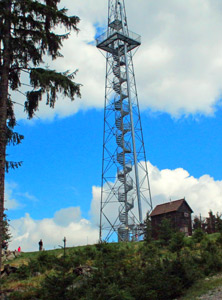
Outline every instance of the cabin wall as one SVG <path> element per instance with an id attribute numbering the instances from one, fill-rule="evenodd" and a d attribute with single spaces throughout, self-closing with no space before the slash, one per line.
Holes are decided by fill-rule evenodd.
<path id="1" fill-rule="evenodd" d="M 164 214 L 153 216 L 151 217 L 152 235 L 154 239 L 158 238 L 158 233 L 159 227 L 163 219 L 166 218 L 171 220 L 172 226 L 175 230 L 179 230 L 185 233 L 186 237 L 192 235 L 191 213 L 189 208 L 188 210 L 186 205 L 184 205 L 177 211 L 172 212 Z"/>

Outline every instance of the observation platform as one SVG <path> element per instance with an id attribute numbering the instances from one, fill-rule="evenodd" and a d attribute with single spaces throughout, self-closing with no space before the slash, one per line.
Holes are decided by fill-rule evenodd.
<path id="1" fill-rule="evenodd" d="M 141 36 L 133 32 L 129 31 L 125 34 L 121 32 L 115 31 L 111 34 L 109 30 L 100 35 L 96 40 L 96 42 L 97 48 L 101 49 L 114 55 L 118 55 L 118 48 L 114 48 L 114 42 L 119 40 L 127 44 L 127 50 L 128 52 L 139 46 L 141 43 Z"/>

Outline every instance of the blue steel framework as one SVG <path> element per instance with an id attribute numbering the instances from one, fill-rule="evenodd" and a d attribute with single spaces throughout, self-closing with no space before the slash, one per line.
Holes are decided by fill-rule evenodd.
<path id="1" fill-rule="evenodd" d="M 132 51 L 138 47 L 141 43 L 141 37 L 128 29 L 124 0 L 109 0 L 108 15 L 108 27 L 107 31 L 97 38 L 97 48 L 106 51 L 106 76 L 104 118 L 103 152 L 102 167 L 102 179 L 100 213 L 100 241 L 103 240 L 109 241 L 114 233 L 118 237 L 118 241 L 125 241 L 134 240 L 143 233 L 143 221 L 144 217 L 143 213 L 149 213 L 152 209 L 152 204 L 146 159 L 140 115 L 134 71 L 132 56 Z"/>

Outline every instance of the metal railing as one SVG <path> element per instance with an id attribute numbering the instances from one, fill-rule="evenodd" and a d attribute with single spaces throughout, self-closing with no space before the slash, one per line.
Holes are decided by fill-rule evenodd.
<path id="1" fill-rule="evenodd" d="M 126 38 L 128 38 L 132 40 L 134 40 L 139 43 L 141 43 L 141 36 L 133 32 L 128 30 L 128 33 L 126 34 L 122 32 L 115 31 L 110 33 L 110 30 L 109 30 L 105 32 L 98 37 L 96 39 L 96 44 L 97 46 L 106 40 L 110 38 L 111 40 L 117 34 L 121 35 Z"/>

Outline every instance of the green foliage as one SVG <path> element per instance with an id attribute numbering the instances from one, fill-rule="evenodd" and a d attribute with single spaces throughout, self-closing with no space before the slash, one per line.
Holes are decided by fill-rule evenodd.
<path id="1" fill-rule="evenodd" d="M 2 20 L 8 18 L 11 26 L 11 31 L 8 36 L 10 45 L 10 52 L 9 85 L 12 90 L 17 90 L 22 83 L 20 82 L 21 72 L 25 71 L 30 76 L 30 85 L 33 89 L 27 92 L 27 99 L 25 105 L 26 110 L 30 118 L 33 117 L 33 113 L 37 108 L 43 94 L 46 92 L 47 96 L 47 103 L 53 108 L 56 98 L 56 93 L 61 92 L 73 100 L 75 94 L 80 96 L 80 85 L 73 82 L 75 72 L 69 73 L 67 72 L 59 73 L 44 66 L 43 56 L 46 54 L 53 59 L 62 56 L 60 52 L 63 41 L 69 37 L 69 33 L 59 34 L 55 34 L 55 28 L 59 25 L 63 27 L 65 31 L 73 30 L 78 32 L 77 25 L 80 19 L 76 16 L 67 16 L 67 10 L 63 8 L 59 9 L 57 0 L 47 0 L 41 1 L 26 0 L 22 1 L 12 1 L 11 7 L 7 1 L 1 3 L 0 12 L 0 16 Z M 8 102 L 8 119 L 15 122 L 15 117 L 13 111 L 13 106 L 11 101 Z M 4 34 L 8 31 L 3 22 L 2 31 L 3 35 L 0 35 L 0 40 L 4 42 L 5 37 Z"/>
<path id="2" fill-rule="evenodd" d="M 197 216 L 195 216 L 193 222 L 193 228 L 194 230 L 201 229 L 202 225 L 202 221 L 200 216 L 200 218 Z"/>
<path id="3" fill-rule="evenodd" d="M 3 215 L 3 232 L 2 241 L 6 241 L 6 242 L 10 240 L 11 236 L 9 229 L 9 221 L 10 221 L 7 216 L 5 212 Z"/>
<path id="4" fill-rule="evenodd" d="M 169 248 L 172 253 L 176 252 L 178 256 L 179 256 L 181 249 L 184 247 L 185 243 L 185 238 L 184 233 L 180 232 L 177 232 L 173 234 L 169 244 Z"/>
<path id="5" fill-rule="evenodd" d="M 58 258 L 57 258 L 53 255 L 46 252 L 47 251 L 43 251 L 41 252 L 40 252 L 37 258 L 37 262 L 38 262 L 40 267 L 43 268 L 50 268 L 48 267 L 53 266 L 53 264 L 57 262 Z"/>
<path id="6" fill-rule="evenodd" d="M 22 280 L 34 276 L 39 273 L 43 273 L 52 269 L 56 268 L 61 265 L 60 259 L 55 256 L 55 255 L 47 253 L 48 252 L 44 251 L 39 253 L 39 255 L 35 258 L 30 258 L 28 264 L 22 264 L 18 269 L 16 273 L 12 274 L 13 278 L 16 279 L 20 279 Z"/>
<path id="7" fill-rule="evenodd" d="M 24 137 L 14 131 L 16 124 L 16 117 L 14 111 L 14 105 L 16 102 L 11 99 L 10 91 L 14 92 L 18 91 L 25 96 L 24 103 L 24 107 L 29 119 L 33 118 L 34 114 L 38 110 L 39 102 L 43 99 L 43 95 L 46 94 L 46 104 L 54 108 L 58 92 L 74 101 L 74 96 L 80 97 L 80 84 L 74 82 L 76 71 L 57 72 L 49 69 L 48 65 L 44 62 L 44 58 L 48 57 L 53 60 L 62 56 L 60 51 L 64 40 L 68 38 L 72 30 L 78 32 L 77 26 L 80 20 L 77 16 L 68 16 L 66 8 L 59 8 L 59 0 L 7 0 L 0 2 L 0 74 L 0 112 L 0 146 L 1 150 L 0 155 L 0 161 L 3 165 L 0 169 L 1 186 L 0 193 L 0 214 L 2 219 L 4 204 L 4 182 L 5 174 L 10 168 L 14 169 L 20 167 L 22 162 L 7 161 L 6 156 L 6 146 L 11 144 L 15 145 L 20 143 Z M 64 34 L 58 34 L 57 30 L 58 26 L 64 30 Z M 0 226 L 0 245 L 2 245 L 2 226 Z M 23 83 L 21 78 L 28 78 L 29 82 Z M 21 92 L 19 89 L 22 85 L 26 89 Z M 1 258 L 0 260 L 0 269 L 1 267 Z"/>
<path id="8" fill-rule="evenodd" d="M 45 275 L 38 288 L 25 291 L 25 293 L 21 292 L 19 299 L 18 292 L 14 300 L 21 299 L 28 299 L 26 295 L 31 294 L 30 299 L 40 299 L 96 300 L 112 299 L 117 300 L 171 300 L 179 297 L 191 286 L 199 279 L 207 275 L 222 271 L 222 245 L 218 243 L 217 239 L 210 239 L 207 234 L 200 242 L 196 242 L 192 238 L 188 239 L 193 243 L 186 243 L 187 240 L 181 232 L 173 233 L 168 246 L 161 246 L 155 241 L 140 243 L 101 243 L 96 245 L 83 247 L 78 247 L 69 251 L 66 257 L 57 257 L 51 253 L 41 252 L 38 256 L 31 258 L 26 270 L 24 266 L 20 269 L 18 277 L 25 276 L 32 276 L 36 272 L 40 272 Z M 81 265 L 88 265 L 93 266 L 90 273 L 77 275 L 74 270 Z M 13 275 L 9 275 L 13 278 L 17 280 Z M 26 273 L 28 269 L 30 272 Z"/>
<path id="9" fill-rule="evenodd" d="M 51 274 L 45 278 L 45 279 L 42 283 L 40 292 L 41 294 L 41 298 L 39 299 L 50 300 L 55 300 L 53 299 L 62 300 L 70 300 L 70 290 L 68 289 L 72 284 L 75 277 L 74 274 L 66 273 L 62 271 L 58 272 L 54 273 L 56 274 Z"/>
<path id="10" fill-rule="evenodd" d="M 217 244 L 216 241 L 212 241 L 207 239 L 203 239 L 201 242 L 201 257 L 202 265 L 204 266 L 203 270 L 205 275 L 214 274 L 212 273 L 218 272 L 222 270 L 222 255 L 221 248 L 219 249 Z"/>
<path id="11" fill-rule="evenodd" d="M 53 70 L 46 70 L 42 68 L 32 68 L 30 71 L 30 82 L 34 89 L 33 91 L 27 92 L 27 99 L 25 103 L 25 109 L 29 116 L 29 119 L 33 117 L 34 113 L 38 108 L 39 103 L 42 99 L 42 96 L 45 92 L 47 96 L 47 100 L 46 104 L 53 108 L 55 104 L 56 100 L 56 96 L 58 92 L 62 93 L 66 96 L 73 100 L 75 95 L 80 96 L 80 91 L 79 89 L 80 85 L 73 82 L 72 79 L 74 79 L 76 72 L 69 74 L 68 72 L 60 73 Z"/>
<path id="12" fill-rule="evenodd" d="M 197 228 L 194 232 L 192 236 L 192 239 L 196 242 L 202 242 L 200 241 L 204 238 L 205 234 L 205 233 L 201 228 Z"/>
<path id="13" fill-rule="evenodd" d="M 32 275 L 32 271 L 29 266 L 30 265 L 21 265 L 17 271 L 16 273 L 12 274 L 12 278 L 13 276 L 15 280 L 16 279 L 22 280 L 26 279 Z"/>
<path id="14" fill-rule="evenodd" d="M 216 228 L 216 231 L 222 234 L 222 223 L 221 214 L 217 213 L 216 216 L 216 221 L 215 219 L 216 226 L 215 224 Z"/>
<path id="15" fill-rule="evenodd" d="M 185 285 L 185 289 L 186 288 L 190 286 L 197 280 L 203 277 L 204 277 L 204 275 L 201 268 L 200 269 L 201 261 L 200 256 L 198 251 L 186 247 L 181 250 L 180 256 L 179 258 L 183 265 L 186 272 L 187 284 Z"/>
<path id="16" fill-rule="evenodd" d="M 185 247 L 189 247 L 191 250 L 195 245 L 195 243 L 194 238 L 193 240 L 191 236 L 187 236 L 189 237 L 185 237 L 184 241 L 184 245 Z"/>
<path id="17" fill-rule="evenodd" d="M 164 218 L 161 222 L 160 226 L 158 232 L 159 230 L 159 237 L 158 235 L 160 242 L 161 240 L 161 244 L 165 246 L 168 245 L 172 237 L 173 233 L 172 225 L 170 220 L 166 218 Z"/>
<path id="18" fill-rule="evenodd" d="M 219 233 L 218 237 L 217 237 L 216 241 L 219 246 L 222 246 L 222 233 Z"/>
<path id="19" fill-rule="evenodd" d="M 150 243 L 152 239 L 152 230 L 151 223 L 151 219 L 148 214 L 147 214 L 145 222 L 145 235 L 144 240 L 148 243 Z"/>
<path id="20" fill-rule="evenodd" d="M 5 98 L 2 97 L 2 104 L 6 103 L 7 112 L 5 112 L 7 116 L 6 125 L 4 119 L 0 120 L 2 126 L 6 126 L 6 143 L 16 145 L 20 143 L 24 137 L 13 130 L 16 125 L 16 117 L 14 113 L 14 103 L 9 93 L 9 88 L 13 91 L 19 91 L 20 86 L 26 86 L 26 91 L 20 92 L 27 98 L 24 101 L 24 106 L 29 118 L 32 118 L 38 109 L 39 103 L 42 99 L 44 94 L 46 94 L 46 104 L 53 108 L 57 97 L 57 93 L 61 93 L 73 100 L 75 95 L 80 97 L 80 84 L 73 82 L 77 71 L 67 72 L 57 72 L 48 68 L 43 59 L 46 55 L 54 59 L 62 56 L 60 51 L 63 45 L 63 41 L 68 38 L 72 30 L 79 32 L 77 26 L 80 20 L 77 16 L 68 16 L 65 8 L 58 8 L 59 0 L 51 0 L 37 1 L 31 0 L 17 1 L 13 0 L 11 1 L 1 1 L 0 6 L 0 24 L 1 28 L 0 35 L 1 53 L 0 66 L 1 74 L 4 74 L 4 78 L 7 78 L 8 86 L 4 86 L 0 77 L 0 94 L 3 95 L 2 88 L 6 89 Z M 11 168 L 15 169 L 21 166 L 22 162 L 17 162 L 7 161 L 5 167 L 6 173 Z M 60 34 L 56 33 L 56 29 L 59 25 L 64 30 L 64 34 Z M 29 82 L 23 83 L 21 80 L 23 74 L 29 77 Z"/>
<path id="21" fill-rule="evenodd" d="M 13 103 L 11 100 L 10 96 L 8 96 L 7 103 L 7 116 L 6 135 L 6 141 L 7 145 L 12 145 L 14 146 L 20 144 L 21 142 L 24 138 L 24 136 L 14 131 L 13 132 L 15 125 L 16 127 L 16 120 L 13 107 Z M 5 171 L 8 172 L 10 168 L 11 169 L 15 169 L 21 166 L 22 164 L 22 162 L 15 162 L 6 160 L 5 165 Z"/>
<path id="22" fill-rule="evenodd" d="M 36 290 L 37 289 L 29 289 L 25 291 L 23 291 L 23 293 L 17 291 L 10 294 L 10 298 L 8 299 L 13 300 L 29 300 L 40 299 L 38 294 Z"/>

